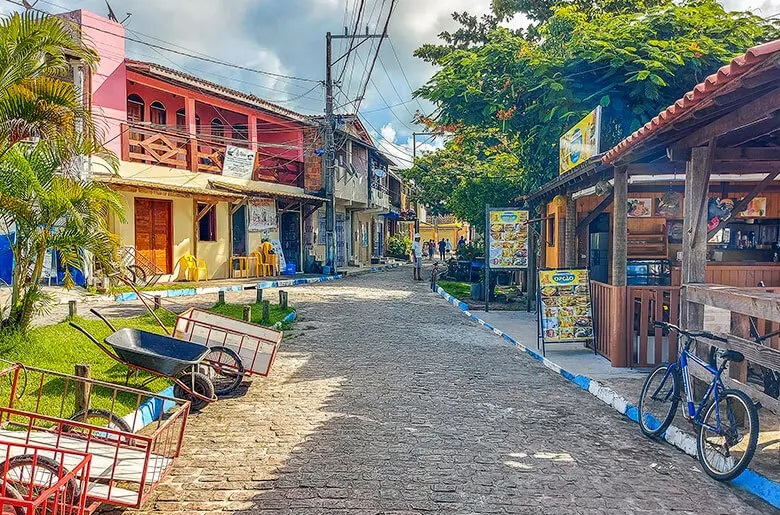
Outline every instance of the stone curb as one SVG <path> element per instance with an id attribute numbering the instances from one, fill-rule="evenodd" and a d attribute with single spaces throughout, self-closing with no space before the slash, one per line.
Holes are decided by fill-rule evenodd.
<path id="1" fill-rule="evenodd" d="M 141 292 L 153 296 L 157 296 L 164 298 L 182 297 L 209 294 L 214 294 L 220 291 L 233 292 L 255 289 L 261 289 L 302 285 L 311 284 L 336 280 L 349 276 L 353 276 L 382 271 L 398 267 L 398 264 L 388 265 L 366 268 L 365 271 L 353 272 L 349 274 L 338 274 L 334 276 L 324 276 L 309 278 L 256 282 L 239 285 L 164 290 L 149 292 Z M 138 295 L 132 292 L 118 294 L 114 298 L 114 302 L 125 302 L 138 300 Z"/>
<path id="2" fill-rule="evenodd" d="M 507 334 L 471 313 L 467 304 L 450 295 L 437 285 L 437 293 L 448 302 L 461 310 L 463 314 L 527 354 L 580 388 L 590 393 L 604 403 L 610 406 L 618 412 L 638 424 L 638 408 L 613 390 L 586 376 L 574 374 L 566 370 L 547 358 L 525 346 Z M 776 508 L 780 508 L 780 483 L 771 480 L 747 468 L 743 473 L 729 483 L 758 497 Z M 697 443 L 696 438 L 675 426 L 669 426 L 664 435 L 664 439 L 675 447 L 693 457 L 697 456 Z"/>

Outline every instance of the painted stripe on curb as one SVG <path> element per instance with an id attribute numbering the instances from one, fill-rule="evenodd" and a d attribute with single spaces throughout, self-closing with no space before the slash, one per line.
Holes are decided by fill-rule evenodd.
<path id="1" fill-rule="evenodd" d="M 571 373 L 533 350 L 529 349 L 513 338 L 500 330 L 491 326 L 468 310 L 468 306 L 453 297 L 437 285 L 437 293 L 451 304 L 458 308 L 467 316 L 511 344 L 580 388 L 588 392 L 623 415 L 638 424 L 638 409 L 623 397 L 613 390 L 588 377 Z M 773 481 L 747 468 L 743 473 L 729 483 L 758 497 L 776 508 L 780 508 L 780 483 Z M 693 436 L 674 426 L 670 426 L 663 435 L 665 440 L 672 445 L 693 457 L 697 457 L 697 439 Z"/>
<path id="2" fill-rule="evenodd" d="M 174 406 L 174 401 L 170 400 L 166 400 L 159 398 L 151 398 L 141 404 L 137 410 L 123 417 L 124 420 L 130 425 L 133 432 L 137 432 L 147 425 L 159 419 L 162 413 Z M 174 387 L 170 386 L 160 392 L 159 395 L 170 397 L 174 397 Z"/>
<path id="3" fill-rule="evenodd" d="M 256 283 L 250 283 L 239 285 L 216 287 L 191 288 L 164 290 L 148 292 L 151 295 L 163 298 L 170 297 L 180 297 L 210 294 L 214 294 L 220 291 L 231 292 L 235 292 L 253 289 L 262 289 L 312 284 L 322 282 L 326 282 L 341 279 L 348 276 L 343 274 L 339 274 L 332 276 L 323 276 L 311 278 L 292 279 L 271 281 L 264 281 Z M 126 302 L 139 300 L 137 294 L 131 292 L 118 294 L 114 298 L 114 302 Z M 366 273 L 371 273 L 389 270 L 398 267 L 400 264 L 393 264 L 379 267 L 373 267 Z"/>

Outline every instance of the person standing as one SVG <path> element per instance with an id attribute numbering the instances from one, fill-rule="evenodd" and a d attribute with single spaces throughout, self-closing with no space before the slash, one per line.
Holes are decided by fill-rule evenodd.
<path id="1" fill-rule="evenodd" d="M 446 254 L 448 254 L 452 253 L 453 248 L 451 243 L 449 239 L 446 239 L 445 242 L 445 250 Z"/>
<path id="2" fill-rule="evenodd" d="M 443 237 L 439 242 L 438 245 L 439 254 L 441 262 L 446 260 L 446 243 Z"/>
<path id="3" fill-rule="evenodd" d="M 415 233 L 414 237 L 414 241 L 411 246 L 410 256 L 413 264 L 413 280 L 422 280 L 421 276 L 422 258 L 423 254 L 422 249 L 420 242 L 420 233 Z"/>
<path id="4" fill-rule="evenodd" d="M 458 253 L 462 253 L 466 245 L 465 237 L 463 236 L 462 235 L 460 239 L 458 242 L 457 247 Z"/>
<path id="5" fill-rule="evenodd" d="M 433 257 L 436 249 L 436 244 L 435 242 L 432 238 L 429 242 L 428 247 L 428 252 L 429 260 L 433 261 Z"/>

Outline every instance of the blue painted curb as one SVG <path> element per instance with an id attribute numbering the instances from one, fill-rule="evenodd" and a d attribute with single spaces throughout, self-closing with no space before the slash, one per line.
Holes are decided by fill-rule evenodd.
<path id="1" fill-rule="evenodd" d="M 175 405 L 174 401 L 157 398 L 150 398 L 139 406 L 138 410 L 127 415 L 123 419 L 131 426 L 136 425 L 131 429 L 135 432 L 149 424 L 160 419 L 161 414 Z M 159 395 L 170 397 L 174 397 L 174 387 L 170 386 L 160 392 Z"/>
<path id="2" fill-rule="evenodd" d="M 283 324 L 287 324 L 291 323 L 295 321 L 297 317 L 297 313 L 293 310 L 292 312 L 285 316 L 282 321 Z"/>
<path id="3" fill-rule="evenodd" d="M 338 274 L 333 276 L 323 276 L 311 278 L 291 279 L 286 279 L 230 286 L 177 289 L 161 290 L 147 293 L 164 298 L 171 297 L 181 297 L 215 293 L 220 291 L 231 292 L 242 291 L 250 289 L 261 289 L 281 287 L 286 287 L 332 281 L 344 278 L 346 275 L 342 274 Z M 138 300 L 138 294 L 131 292 L 118 294 L 113 298 L 117 302 L 125 302 Z M 397 264 L 374 267 L 367 269 L 371 273 L 389 270 L 398 267 L 398 263 Z"/>
<path id="4" fill-rule="evenodd" d="M 450 295 L 437 285 L 437 293 L 453 306 L 457 307 L 468 317 L 514 346 L 518 348 L 534 359 L 563 377 L 583 390 L 587 391 L 606 404 L 612 407 L 621 414 L 638 424 L 638 408 L 613 390 L 588 377 L 571 373 L 545 357 L 525 346 L 510 336 L 487 323 L 469 311 L 468 305 Z M 771 480 L 749 469 L 747 469 L 730 483 L 756 496 L 776 508 L 780 508 L 780 483 Z M 696 438 L 674 426 L 670 426 L 663 436 L 666 441 L 691 456 L 696 456 Z"/>

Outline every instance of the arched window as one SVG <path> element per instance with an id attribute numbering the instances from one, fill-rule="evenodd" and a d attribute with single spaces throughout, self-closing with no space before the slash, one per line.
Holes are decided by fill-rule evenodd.
<path id="1" fill-rule="evenodd" d="M 185 110 L 183 108 L 176 111 L 176 129 L 180 131 L 189 132 L 189 127 L 187 126 Z M 197 113 L 195 117 L 196 129 L 196 133 L 200 133 L 200 119 Z"/>
<path id="2" fill-rule="evenodd" d="M 127 120 L 130 122 L 144 122 L 144 107 L 145 105 L 143 100 L 138 94 L 132 94 L 127 97 Z"/>
<path id="3" fill-rule="evenodd" d="M 163 104 L 158 101 L 154 101 L 150 106 L 150 123 L 157 125 L 166 125 L 166 110 Z"/>
<path id="4" fill-rule="evenodd" d="M 219 118 L 214 118 L 211 122 L 211 135 L 219 137 L 224 137 L 225 133 L 224 126 L 223 122 Z"/>

